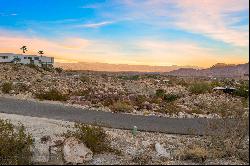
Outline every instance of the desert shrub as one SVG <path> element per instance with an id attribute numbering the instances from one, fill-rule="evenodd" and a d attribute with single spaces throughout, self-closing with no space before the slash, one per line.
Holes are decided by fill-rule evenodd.
<path id="1" fill-rule="evenodd" d="M 119 79 L 128 80 L 135 80 L 133 81 L 138 80 L 140 79 L 140 76 L 138 75 L 131 75 L 129 76 L 118 76 Z"/>
<path id="2" fill-rule="evenodd" d="M 53 71 L 53 68 L 48 66 L 45 66 L 41 68 L 46 71 L 51 72 Z M 39 66 L 38 69 L 40 70 Z"/>
<path id="3" fill-rule="evenodd" d="M 249 85 L 247 84 L 242 84 L 241 86 L 237 88 L 237 89 L 233 94 L 233 95 L 246 98 L 246 100 L 249 96 Z"/>
<path id="4" fill-rule="evenodd" d="M 212 88 L 224 86 L 223 82 L 217 81 L 212 81 L 210 85 L 211 85 Z"/>
<path id="5" fill-rule="evenodd" d="M 189 88 L 189 91 L 193 94 L 203 94 L 208 92 L 211 91 L 211 87 L 210 84 L 202 82 L 198 82 L 200 83 L 196 83 L 192 84 Z"/>
<path id="6" fill-rule="evenodd" d="M 57 73 L 62 73 L 63 71 L 63 69 L 59 67 L 56 67 L 55 70 Z"/>
<path id="7" fill-rule="evenodd" d="M 91 93 L 91 89 L 87 89 L 83 90 L 79 90 L 74 92 L 73 91 L 71 95 L 74 96 L 86 96 L 90 94 Z"/>
<path id="8" fill-rule="evenodd" d="M 164 101 L 168 102 L 172 102 L 180 98 L 178 95 L 174 94 L 165 94 L 163 98 L 164 100 Z"/>
<path id="9" fill-rule="evenodd" d="M 180 159 L 185 160 L 192 160 L 190 161 L 201 163 L 205 161 L 208 157 L 208 153 L 206 149 L 202 147 L 196 146 L 192 146 L 190 147 L 185 148 L 180 152 L 179 157 Z"/>
<path id="10" fill-rule="evenodd" d="M 2 84 L 2 92 L 6 94 L 11 93 L 9 92 L 13 89 L 12 84 L 13 83 L 6 82 Z"/>
<path id="11" fill-rule="evenodd" d="M 158 112 L 171 115 L 178 115 L 178 113 L 182 111 L 181 110 L 175 103 L 161 103 L 163 104 L 159 106 L 161 107 L 157 110 L 154 111 Z"/>
<path id="12" fill-rule="evenodd" d="M 24 126 L 20 125 L 21 126 L 16 127 L 8 121 L 6 120 L 1 120 L 0 118 L 0 165 L 22 165 L 31 164 L 31 159 L 32 155 L 31 148 L 33 144 L 32 137 L 32 136 L 26 133 L 25 130 Z"/>
<path id="13" fill-rule="evenodd" d="M 69 131 L 67 132 L 62 135 L 68 138 L 69 137 L 74 137 L 78 139 L 83 143 L 90 149 L 95 153 L 111 152 L 115 152 L 114 151 L 110 146 L 108 143 L 107 138 L 107 136 L 105 132 L 102 128 L 98 126 L 94 126 L 82 124 L 80 123 L 76 123 L 74 127 L 76 129 L 73 131 Z"/>
<path id="14" fill-rule="evenodd" d="M 176 83 L 178 85 L 180 85 L 184 87 L 188 86 L 188 84 L 185 80 L 181 79 L 179 80 L 177 80 Z"/>
<path id="15" fill-rule="evenodd" d="M 142 95 L 136 95 L 138 96 L 130 97 L 130 99 L 133 105 L 138 107 L 140 109 L 144 107 L 144 104 L 147 100 L 146 96 Z"/>
<path id="16" fill-rule="evenodd" d="M 165 94 L 165 90 L 163 89 L 157 89 L 156 92 L 155 96 L 156 95 L 158 97 L 163 98 Z"/>
<path id="17" fill-rule="evenodd" d="M 29 64 L 25 65 L 28 66 L 28 67 L 36 70 L 40 72 L 42 71 L 41 68 L 33 64 Z"/>
<path id="18" fill-rule="evenodd" d="M 45 100 L 60 101 L 64 101 L 68 100 L 68 96 L 69 95 L 63 94 L 57 90 L 53 89 L 47 92 L 36 93 L 35 95 L 36 97 L 37 98 L 41 100 Z"/>
<path id="19" fill-rule="evenodd" d="M 80 78 L 80 79 L 83 83 L 87 83 L 90 82 L 90 78 L 87 76 L 82 75 Z"/>
<path id="20" fill-rule="evenodd" d="M 154 79 L 158 79 L 159 77 L 159 75 L 155 74 L 147 74 L 146 73 L 145 78 Z"/>
<path id="21" fill-rule="evenodd" d="M 23 83 L 19 84 L 18 85 L 17 90 L 18 88 L 19 92 L 24 92 L 29 91 L 30 88 L 31 87 Z"/>
<path id="22" fill-rule="evenodd" d="M 133 109 L 133 107 L 129 104 L 126 102 L 122 101 L 118 101 L 114 103 L 112 103 L 114 104 L 110 106 L 110 109 L 114 112 L 131 112 Z"/>
<path id="23" fill-rule="evenodd" d="M 192 113 L 199 114 L 203 114 L 204 112 L 200 109 L 193 109 L 189 112 Z"/>

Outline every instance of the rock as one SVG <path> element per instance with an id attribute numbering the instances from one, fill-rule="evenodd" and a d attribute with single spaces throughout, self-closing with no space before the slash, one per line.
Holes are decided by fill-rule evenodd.
<path id="1" fill-rule="evenodd" d="M 65 139 L 64 137 L 53 137 L 51 140 L 51 146 L 58 146 L 62 145 Z"/>
<path id="2" fill-rule="evenodd" d="M 157 142 L 155 145 L 155 149 L 158 155 L 162 157 L 170 158 L 170 154 L 168 153 L 167 152 L 165 148 L 159 143 Z"/>
<path id="3" fill-rule="evenodd" d="M 142 141 L 142 144 L 144 148 L 146 148 L 150 146 L 151 145 L 149 141 Z"/>
<path id="4" fill-rule="evenodd" d="M 44 136 L 40 139 L 42 144 L 44 144 L 51 140 L 51 137 L 49 136 Z"/>
<path id="5" fill-rule="evenodd" d="M 80 164 L 86 162 L 84 161 L 88 161 L 92 160 L 93 154 L 93 152 L 89 149 L 82 143 L 78 140 L 75 138 L 71 137 L 65 140 L 63 149 L 64 159 L 67 163 Z"/>
<path id="6" fill-rule="evenodd" d="M 49 144 L 47 144 L 35 143 L 35 145 L 33 149 L 32 150 L 33 154 L 32 159 L 32 161 L 36 163 L 37 162 L 41 163 L 45 163 L 49 161 L 50 157 L 50 155 Z"/>

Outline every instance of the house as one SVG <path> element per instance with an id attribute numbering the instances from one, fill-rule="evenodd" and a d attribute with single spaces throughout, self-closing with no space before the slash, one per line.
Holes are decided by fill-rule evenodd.
<path id="1" fill-rule="evenodd" d="M 33 55 L 14 54 L 12 53 L 0 53 L 0 63 L 4 63 L 27 64 L 33 64 L 40 67 L 52 67 L 54 63 L 54 58 L 52 57 L 41 56 Z"/>

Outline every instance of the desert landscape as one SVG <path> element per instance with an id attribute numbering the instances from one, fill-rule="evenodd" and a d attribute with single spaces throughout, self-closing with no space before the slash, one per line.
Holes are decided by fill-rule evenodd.
<path id="1" fill-rule="evenodd" d="M 60 68 L 49 68 L 45 69 L 30 65 L 14 64 L 0 64 L 1 96 L 12 99 L 57 104 L 68 106 L 95 111 L 111 112 L 115 114 L 139 115 L 149 117 L 153 116 L 171 118 L 200 118 L 225 120 L 229 118 L 237 118 L 237 125 L 229 126 L 225 123 L 222 127 L 224 132 L 214 136 L 207 134 L 200 136 L 190 130 L 189 135 L 180 135 L 155 132 L 138 131 L 134 134 L 132 129 L 113 129 L 101 124 L 89 125 L 47 118 L 8 114 L 1 113 L 1 119 L 8 119 L 17 126 L 20 121 L 26 128 L 27 133 L 31 134 L 34 141 L 29 161 L 33 163 L 40 163 L 63 164 L 69 163 L 100 164 L 218 164 L 226 163 L 231 164 L 245 164 L 249 163 L 248 152 L 249 137 L 248 132 L 249 100 L 248 92 L 249 86 L 246 74 L 250 70 L 242 70 L 236 79 L 227 77 L 217 77 L 216 71 L 214 77 L 201 77 L 193 76 L 185 77 L 171 75 L 174 72 L 154 74 L 150 73 L 116 72 L 72 71 L 67 71 Z M 87 146 L 88 150 L 84 152 L 86 159 L 77 158 L 77 154 L 67 154 L 67 142 L 76 146 Z M 216 87 L 234 87 L 235 91 L 229 93 L 214 89 Z M 1 125 L 6 125 L 7 121 L 1 121 Z M 86 140 L 85 136 L 92 137 Z M 90 151 L 90 157 L 86 156 Z M 81 139 L 85 144 L 80 143 Z M 220 65 L 219 72 L 222 70 Z"/>
<path id="2" fill-rule="evenodd" d="M 0 0 L 0 165 L 249 165 L 249 0 L 85 0 Z"/>

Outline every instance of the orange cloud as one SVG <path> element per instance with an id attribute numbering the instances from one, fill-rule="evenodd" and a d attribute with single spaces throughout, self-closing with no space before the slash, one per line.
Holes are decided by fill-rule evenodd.
<path id="1" fill-rule="evenodd" d="M 25 36 L 15 32 L 9 31 L 0 31 L 0 52 L 6 52 L 21 53 L 20 47 L 25 44 L 28 48 L 28 54 L 37 54 L 37 50 L 44 50 L 46 56 L 54 56 L 56 62 L 65 62 L 74 63 L 82 61 L 85 62 L 98 62 L 120 64 L 150 65 L 162 66 L 163 65 L 192 65 L 204 67 L 208 67 L 218 62 L 241 63 L 248 62 L 248 58 L 247 55 L 241 55 L 242 51 L 235 51 L 230 53 L 220 52 L 210 48 L 202 47 L 195 43 L 189 42 L 169 42 L 157 40 L 130 41 L 132 46 L 139 49 L 141 51 L 133 52 L 123 52 L 130 47 L 118 42 L 116 43 L 108 41 L 89 40 L 76 37 L 75 38 L 67 37 L 55 40 L 51 40 L 43 38 Z"/>

